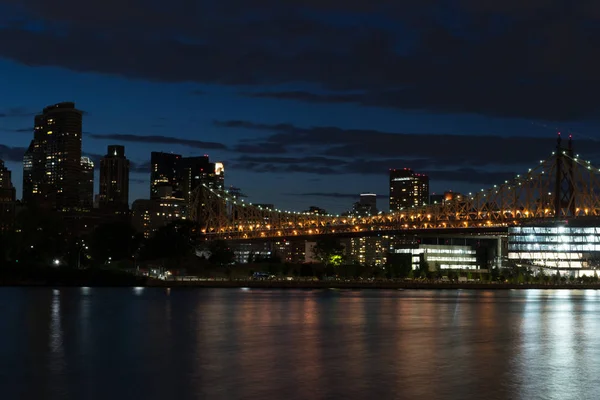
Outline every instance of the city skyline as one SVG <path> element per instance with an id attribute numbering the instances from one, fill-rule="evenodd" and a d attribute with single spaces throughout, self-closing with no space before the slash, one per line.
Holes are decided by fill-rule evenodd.
<path id="1" fill-rule="evenodd" d="M 16 2 L 0 0 L 0 34 L 8 38 L 0 43 L 0 84 L 9 95 L 0 100 L 0 156 L 13 174 L 12 179 L 21 197 L 22 157 L 33 132 L 33 116 L 50 104 L 73 100 L 83 111 L 83 153 L 96 164 L 94 191 L 98 194 L 98 165 L 108 145 L 125 145 L 131 164 L 129 203 L 148 196 L 150 152 L 161 151 L 193 157 L 207 155 L 226 164 L 228 185 L 240 187 L 253 203 L 272 203 L 280 209 L 303 210 L 314 204 L 335 213 L 347 210 L 362 192 L 375 192 L 386 204 L 389 168 L 411 168 L 430 177 L 430 193 L 448 190 L 464 193 L 489 187 L 534 167 L 529 160 L 546 158 L 553 150 L 556 131 L 573 132 L 575 150 L 595 162 L 600 154 L 597 114 L 594 44 L 576 26 L 595 19 L 597 6 L 587 0 L 572 8 L 576 18 L 548 25 L 535 16 L 541 13 L 551 20 L 559 19 L 561 7 L 554 5 L 531 7 L 510 1 L 492 11 L 472 2 L 443 6 L 442 15 L 426 5 L 395 5 L 381 0 L 362 5 L 330 1 L 302 4 L 294 1 L 279 5 L 266 0 L 252 6 L 263 14 L 257 21 L 244 16 L 249 6 L 231 0 L 218 7 L 188 9 L 178 1 L 168 11 L 169 19 L 160 19 L 158 10 L 131 2 L 118 17 L 109 12 L 111 4 L 90 2 L 88 12 L 79 6 L 49 8 L 34 0 Z M 496 30 L 467 22 L 497 20 Z M 185 23 L 201 13 L 203 24 Z M 283 19 L 302 6 L 305 13 Z M 454 26 L 458 19 L 466 29 L 459 33 Z M 224 8 L 239 10 L 236 18 Z M 530 41 L 516 40 L 527 32 Z M 31 52 L 31 48 L 61 50 Z M 288 53 L 272 50 L 284 47 Z M 519 64 L 526 57 L 527 67 Z"/>

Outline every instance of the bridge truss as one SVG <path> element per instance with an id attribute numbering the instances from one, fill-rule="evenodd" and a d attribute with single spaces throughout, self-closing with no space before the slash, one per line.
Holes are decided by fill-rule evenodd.
<path id="1" fill-rule="evenodd" d="M 475 193 L 470 193 L 448 202 L 394 212 L 362 217 L 352 217 L 336 215 L 317 215 L 309 213 L 267 209 L 237 198 L 226 191 L 217 191 L 201 185 L 194 191 L 190 208 L 190 218 L 200 224 L 200 229 L 208 238 L 234 240 L 265 238 L 278 238 L 311 235 L 338 234 L 361 232 L 380 232 L 406 230 L 476 228 L 506 227 L 519 224 L 528 220 L 556 218 L 573 218 L 591 216 L 600 216 L 600 169 L 573 154 L 570 138 L 567 147 L 563 147 L 559 136 L 557 147 L 551 156 L 524 174 L 488 189 Z"/>

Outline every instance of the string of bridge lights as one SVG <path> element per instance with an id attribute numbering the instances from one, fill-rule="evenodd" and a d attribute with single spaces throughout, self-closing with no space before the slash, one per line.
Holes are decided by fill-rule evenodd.
<path id="1" fill-rule="evenodd" d="M 224 197 L 237 205 L 255 207 L 261 210 L 287 214 L 290 215 L 314 215 L 313 213 L 307 212 L 292 211 L 276 209 L 270 209 L 260 206 L 256 206 L 251 202 L 245 202 L 244 199 L 238 199 L 235 195 L 231 196 L 223 196 L 205 184 L 201 185 L 220 198 Z M 512 184 L 507 179 L 499 188 L 497 184 L 487 190 L 488 193 L 495 189 L 495 195 L 504 187 L 511 189 L 513 184 L 521 186 L 523 182 L 534 180 L 532 173 L 549 161 L 556 154 L 555 150 L 547 160 L 540 160 L 540 163 L 537 167 L 528 169 L 527 178 L 525 179 L 519 174 L 512 180 Z M 567 151 L 563 150 L 562 155 L 575 162 L 593 173 L 600 173 L 600 168 L 593 166 L 589 160 L 581 160 L 578 153 L 574 157 L 570 157 Z M 336 218 L 340 218 L 340 214 L 320 214 L 316 216 Z M 479 193 L 474 195 L 471 191 L 468 195 L 470 200 L 474 200 L 478 197 Z M 481 188 L 482 197 L 487 197 L 486 189 Z M 418 207 L 412 206 L 413 209 L 426 208 L 433 205 Z M 224 193 L 229 195 L 230 191 L 225 188 Z M 404 211 L 397 211 L 398 214 Z M 542 175 L 546 171 L 541 171 Z"/>

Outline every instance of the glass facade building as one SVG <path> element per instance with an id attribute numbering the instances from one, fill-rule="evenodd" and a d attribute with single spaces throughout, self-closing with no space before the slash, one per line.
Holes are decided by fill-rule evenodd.
<path id="1" fill-rule="evenodd" d="M 439 269 L 444 270 L 452 269 L 459 270 L 476 270 L 481 269 L 477 258 L 476 251 L 471 246 L 439 245 L 432 245 L 422 244 L 420 245 L 393 249 L 396 254 L 411 254 L 412 264 L 412 270 L 418 270 L 422 259 L 428 264 L 429 270 L 436 270 L 439 266 Z"/>
<path id="2" fill-rule="evenodd" d="M 521 265 L 551 269 L 562 273 L 577 273 L 581 275 L 593 275 L 595 270 L 600 266 L 600 222 L 583 226 L 575 226 L 570 223 L 563 222 L 545 225 L 510 227 L 508 241 L 508 258 Z"/>

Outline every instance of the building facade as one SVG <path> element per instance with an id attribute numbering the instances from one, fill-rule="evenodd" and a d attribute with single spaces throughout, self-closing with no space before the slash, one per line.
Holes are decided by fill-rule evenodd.
<path id="1" fill-rule="evenodd" d="M 145 238 L 149 238 L 159 229 L 174 221 L 187 219 L 187 205 L 184 199 L 170 196 L 166 196 L 158 199 L 139 199 L 133 202 L 132 207 L 132 225 L 137 232 L 143 233 Z"/>
<path id="2" fill-rule="evenodd" d="M 80 194 L 79 192 L 80 208 L 81 210 L 88 211 L 93 208 L 94 198 L 94 163 L 89 157 L 81 157 L 81 179 L 79 182 Z"/>
<path id="3" fill-rule="evenodd" d="M 181 155 L 161 152 L 152 152 L 151 155 L 150 194 L 150 199 L 156 199 L 161 197 L 161 187 L 170 187 L 173 193 L 181 197 L 179 193 L 181 189 L 179 180 L 181 172 Z"/>
<path id="4" fill-rule="evenodd" d="M 182 159 L 180 167 L 179 178 L 181 185 L 182 197 L 189 203 L 191 200 L 193 193 L 200 185 L 204 184 L 214 190 L 224 190 L 224 170 L 223 163 L 212 163 L 207 155 L 198 157 L 186 157 Z"/>
<path id="5" fill-rule="evenodd" d="M 36 203 L 62 211 L 70 211 L 79 209 L 81 205 L 80 197 L 81 161 L 82 133 L 82 112 L 75 108 L 75 103 L 69 102 L 63 102 L 44 108 L 42 113 L 36 116 L 34 120 L 34 137 L 24 156 L 23 173 L 23 200 L 27 203 Z"/>
<path id="6" fill-rule="evenodd" d="M 16 199 L 15 189 L 12 183 L 11 176 L 11 172 L 5 165 L 3 160 L 0 160 L 0 233 L 10 231 L 14 228 Z"/>
<path id="7" fill-rule="evenodd" d="M 124 146 L 114 145 L 110 145 L 107 150 L 107 154 L 100 160 L 100 168 L 99 191 L 98 206 L 101 208 L 123 209 L 125 210 L 129 208 L 129 184 L 130 162 L 125 156 L 125 150 Z"/>
<path id="8" fill-rule="evenodd" d="M 165 192 L 163 187 L 169 187 L 173 196 L 184 199 L 189 203 L 195 189 L 204 184 L 208 187 L 214 190 L 224 190 L 224 178 L 225 172 L 223 163 L 219 162 L 212 163 L 208 156 L 190 157 L 183 157 L 177 154 L 154 152 L 151 155 L 151 198 L 156 199 L 161 197 Z"/>
<path id="9" fill-rule="evenodd" d="M 341 241 L 345 248 L 345 254 L 347 262 L 360 264 L 362 265 L 381 266 L 385 264 L 387 259 L 387 254 L 389 250 L 389 237 L 385 236 L 375 236 L 371 237 L 359 237 L 349 238 Z"/>
<path id="10" fill-rule="evenodd" d="M 394 212 L 409 208 L 427 205 L 429 201 L 429 176 L 416 173 L 410 169 L 405 168 L 403 169 L 390 169 L 389 180 L 390 193 L 389 200 L 390 212 Z"/>
<path id="11" fill-rule="evenodd" d="M 460 270 L 478 270 L 482 269 L 478 260 L 476 250 L 470 246 L 444 245 L 421 244 L 402 247 L 397 247 L 392 251 L 397 254 L 410 254 L 412 261 L 412 269 L 416 270 L 420 268 L 421 262 L 424 262 L 429 271 Z"/>
<path id="12" fill-rule="evenodd" d="M 581 275 L 593 276 L 600 267 L 600 224 L 593 220 L 577 220 L 575 221 L 561 221 L 522 226 L 510 227 L 508 239 L 508 260 L 524 267 L 531 267 L 535 269 L 546 270 L 551 274 L 558 272 L 565 275 L 583 276 Z"/>

